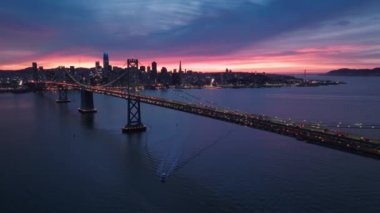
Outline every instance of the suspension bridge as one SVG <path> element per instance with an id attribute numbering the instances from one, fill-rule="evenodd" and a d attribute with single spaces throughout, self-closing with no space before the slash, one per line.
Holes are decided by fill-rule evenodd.
<path id="1" fill-rule="evenodd" d="M 286 122 L 278 118 L 236 111 L 223 108 L 200 104 L 191 103 L 157 97 L 143 95 L 131 92 L 131 76 L 128 76 L 128 87 L 127 91 L 111 85 L 127 75 L 131 75 L 138 67 L 138 59 L 128 59 L 126 71 L 112 81 L 103 85 L 91 85 L 85 84 L 77 80 L 68 71 L 63 71 L 60 78 L 53 81 L 43 79 L 36 73 L 36 78 L 31 84 L 42 90 L 54 88 L 58 91 L 58 96 L 57 103 L 69 103 L 68 90 L 76 90 L 80 91 L 81 97 L 81 102 L 79 112 L 84 113 L 94 113 L 97 111 L 94 105 L 93 94 L 96 93 L 119 98 L 126 99 L 128 103 L 128 117 L 127 124 L 122 129 L 123 133 L 128 133 L 128 134 L 146 131 L 146 128 L 141 119 L 141 103 L 162 107 L 193 114 L 253 128 L 267 131 L 278 134 L 289 136 L 305 142 L 313 143 L 333 148 L 377 158 L 380 158 L 380 141 L 341 132 L 324 127 L 317 123 L 295 122 Z"/>

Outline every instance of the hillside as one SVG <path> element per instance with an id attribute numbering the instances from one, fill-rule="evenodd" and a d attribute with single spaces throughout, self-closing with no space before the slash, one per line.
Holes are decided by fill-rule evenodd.
<path id="1" fill-rule="evenodd" d="M 334 70 L 327 73 L 326 74 L 326 75 L 335 76 L 380 76 L 380 68 L 368 69 L 352 69 L 344 68 L 342 69 Z"/>

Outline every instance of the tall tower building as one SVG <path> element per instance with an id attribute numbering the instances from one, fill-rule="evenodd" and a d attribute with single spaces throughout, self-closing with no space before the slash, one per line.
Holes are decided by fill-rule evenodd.
<path id="1" fill-rule="evenodd" d="M 109 58 L 108 53 L 104 53 L 103 58 L 103 66 L 104 72 L 105 74 L 108 70 L 109 71 L 110 68 L 109 63 Z"/>
<path id="2" fill-rule="evenodd" d="M 152 82 L 156 83 L 157 77 L 157 71 L 158 73 L 157 68 L 157 64 L 154 60 L 154 62 L 152 62 L 152 71 L 150 73 L 150 78 Z"/>
<path id="3" fill-rule="evenodd" d="M 154 62 L 152 62 L 152 72 L 157 73 L 157 64 L 154 60 Z"/>
<path id="4" fill-rule="evenodd" d="M 161 72 L 163 74 L 167 74 L 168 72 L 168 71 L 166 67 L 162 67 Z"/>
<path id="5" fill-rule="evenodd" d="M 182 73 L 182 64 L 180 60 L 179 67 L 179 73 Z"/>
<path id="6" fill-rule="evenodd" d="M 36 81 L 38 81 L 39 80 L 38 67 L 36 62 L 34 62 L 33 61 L 32 66 L 33 80 Z"/>
<path id="7" fill-rule="evenodd" d="M 32 66 L 33 71 L 36 70 L 37 70 L 37 64 L 38 63 L 34 62 L 33 61 Z"/>

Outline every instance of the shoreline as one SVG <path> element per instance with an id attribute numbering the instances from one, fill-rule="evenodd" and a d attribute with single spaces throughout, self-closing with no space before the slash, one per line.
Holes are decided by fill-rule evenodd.
<path id="1" fill-rule="evenodd" d="M 160 90 L 179 89 L 183 89 L 187 90 L 194 89 L 249 89 L 275 88 L 304 87 L 310 87 L 331 86 L 335 86 L 339 85 L 346 84 L 345 82 L 333 81 L 312 80 L 304 83 L 286 84 L 282 83 L 276 84 L 253 85 L 226 85 L 212 86 L 208 85 L 200 86 L 187 85 L 179 86 L 164 86 L 160 85 L 156 86 L 145 86 L 139 87 L 143 90 Z M 0 93 L 22 93 L 33 92 L 35 89 L 27 87 L 20 87 L 16 88 L 10 87 L 0 87 Z"/>

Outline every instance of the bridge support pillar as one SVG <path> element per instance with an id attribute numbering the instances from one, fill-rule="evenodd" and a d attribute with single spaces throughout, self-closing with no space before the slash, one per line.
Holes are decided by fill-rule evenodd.
<path id="1" fill-rule="evenodd" d="M 77 110 L 81 113 L 95 113 L 98 111 L 94 108 L 93 93 L 88 91 L 81 89 L 81 105 L 79 109 Z"/>
<path id="2" fill-rule="evenodd" d="M 141 115 L 140 104 L 140 100 L 138 99 L 132 99 L 129 95 L 128 100 L 128 122 L 126 126 L 122 129 L 122 132 L 128 134 L 142 132 L 146 131 L 146 126 L 143 125 L 141 121 Z"/>
<path id="3" fill-rule="evenodd" d="M 58 103 L 68 103 L 71 101 L 68 98 L 68 89 L 65 87 L 58 87 L 58 99 L 55 101 Z"/>

